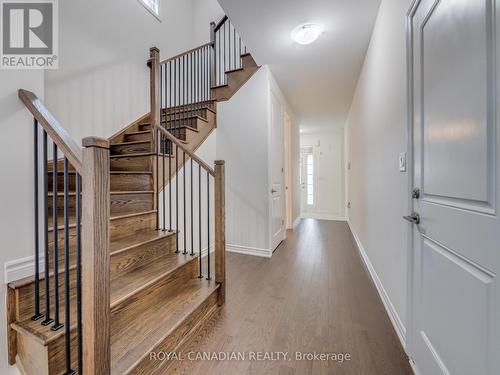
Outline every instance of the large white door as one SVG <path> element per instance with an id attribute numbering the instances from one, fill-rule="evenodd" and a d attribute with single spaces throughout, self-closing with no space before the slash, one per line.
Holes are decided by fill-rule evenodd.
<path id="1" fill-rule="evenodd" d="M 283 115 L 280 103 L 273 93 L 271 96 L 271 186 L 270 190 L 271 198 L 271 224 L 272 246 L 273 250 L 282 242 L 285 237 L 284 194 L 284 130 Z"/>
<path id="2" fill-rule="evenodd" d="M 420 0 L 410 14 L 410 96 L 413 137 L 413 187 L 418 189 L 413 200 L 414 219 L 419 215 L 421 224 L 412 224 L 411 284 L 410 317 L 408 327 L 408 351 L 423 375 L 447 374 L 466 375 L 500 374 L 500 313 L 498 273 L 500 269 L 500 221 L 498 217 L 500 198 L 500 138 L 498 88 L 499 47 L 498 18 L 500 6 L 492 0 Z"/>

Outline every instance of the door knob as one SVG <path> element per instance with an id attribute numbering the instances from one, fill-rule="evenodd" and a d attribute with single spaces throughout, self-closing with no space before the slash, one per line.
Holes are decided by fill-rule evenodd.
<path id="1" fill-rule="evenodd" d="M 413 212 L 411 215 L 407 216 L 403 216 L 404 219 L 412 223 L 417 225 L 420 224 L 420 217 L 418 213 Z"/>
<path id="2" fill-rule="evenodd" d="M 277 193 L 277 190 L 271 189 L 271 192 L 272 194 Z"/>

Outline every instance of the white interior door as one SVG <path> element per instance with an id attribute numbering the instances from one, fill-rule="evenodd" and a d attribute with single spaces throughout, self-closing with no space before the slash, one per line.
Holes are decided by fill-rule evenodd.
<path id="1" fill-rule="evenodd" d="M 271 195 L 271 224 L 272 246 L 273 250 L 282 242 L 285 237 L 284 196 L 284 132 L 283 115 L 280 103 L 273 93 L 271 96 L 271 187 L 270 191 Z"/>
<path id="2" fill-rule="evenodd" d="M 307 212 L 307 156 L 305 153 L 301 152 L 300 157 L 300 176 L 301 198 L 301 214 L 303 214 Z"/>
<path id="3" fill-rule="evenodd" d="M 498 273 L 500 269 L 500 221 L 498 217 L 500 196 L 500 165 L 499 150 L 500 140 L 498 88 L 498 36 L 495 32 L 499 6 L 492 0 L 423 0 L 411 11 L 410 39 L 412 91 L 412 107 L 414 150 L 414 186 L 420 190 L 418 198 L 413 199 L 413 210 L 420 215 L 420 225 L 413 224 L 413 247 L 410 285 L 412 293 L 408 336 L 409 352 L 423 375 L 445 374 L 460 375 L 500 374 L 500 310 Z"/>

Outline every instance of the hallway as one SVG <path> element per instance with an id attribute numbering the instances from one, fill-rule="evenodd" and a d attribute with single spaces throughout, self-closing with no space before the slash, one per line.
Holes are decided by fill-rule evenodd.
<path id="1" fill-rule="evenodd" d="M 393 329 L 376 290 L 364 268 L 347 224 L 343 222 L 304 219 L 295 232 L 288 232 L 288 238 L 275 252 L 271 260 L 229 253 L 227 257 L 228 287 L 227 303 L 208 325 L 203 333 L 192 341 L 186 353 L 182 353 L 183 360 L 176 365 L 176 373 L 189 374 L 259 374 L 353 374 L 370 375 L 374 374 L 401 375 L 412 373 L 407 358 Z M 204 352 L 288 352 L 289 360 L 263 361 L 191 361 L 187 358 L 189 351 Z M 351 359 L 343 361 L 295 361 L 295 352 L 339 353 L 350 354 Z"/>

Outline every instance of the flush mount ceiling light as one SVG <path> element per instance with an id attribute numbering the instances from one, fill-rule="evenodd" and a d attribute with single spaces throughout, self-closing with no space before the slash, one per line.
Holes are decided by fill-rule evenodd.
<path id="1" fill-rule="evenodd" d="M 294 41 L 302 45 L 307 45 L 312 43 L 317 40 L 322 33 L 323 29 L 321 25 L 310 23 L 306 23 L 308 24 L 303 24 L 298 26 L 292 31 L 291 36 Z"/>

